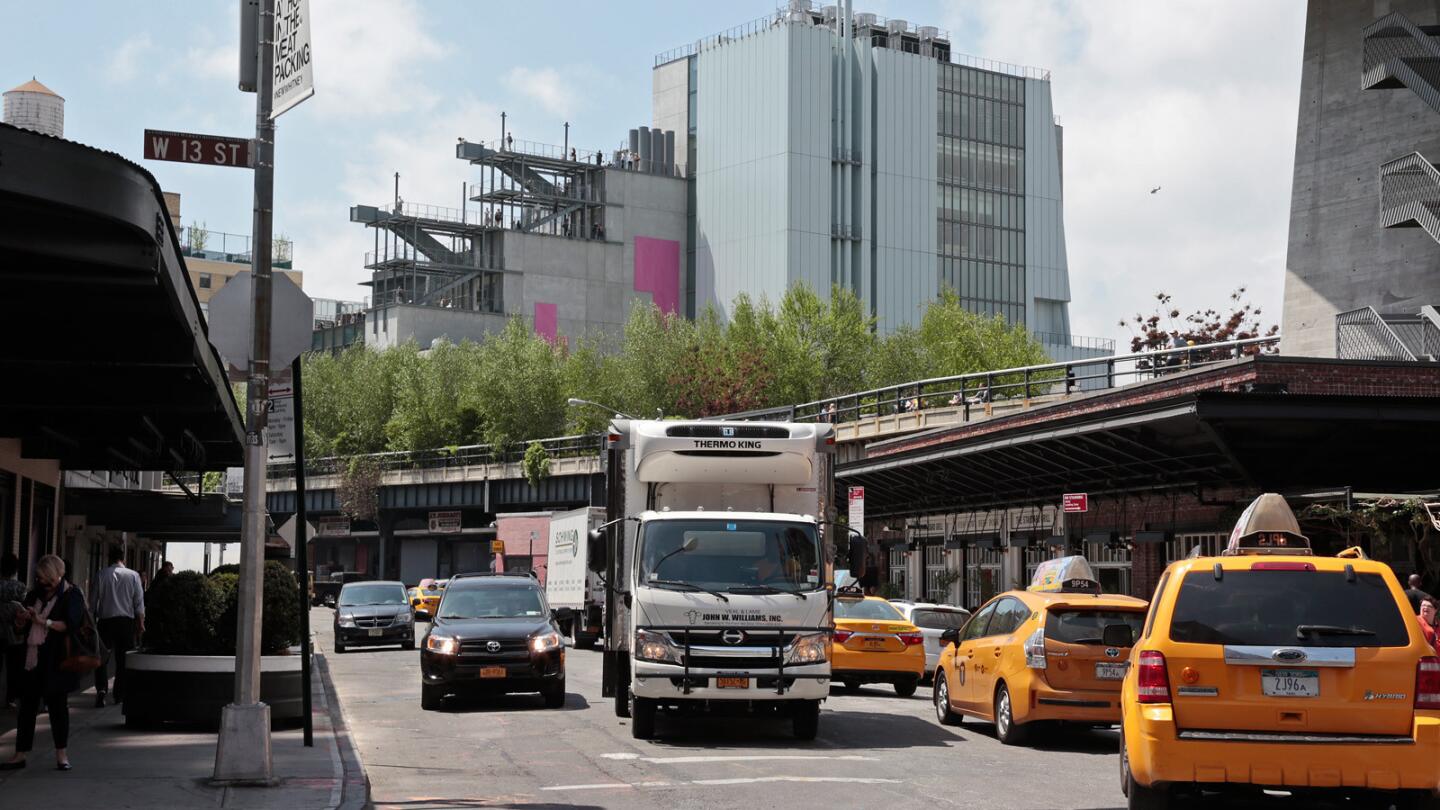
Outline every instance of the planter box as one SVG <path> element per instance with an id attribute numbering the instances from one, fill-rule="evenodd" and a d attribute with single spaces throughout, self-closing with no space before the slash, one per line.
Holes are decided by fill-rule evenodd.
<path id="1" fill-rule="evenodd" d="M 162 655 L 143 653 L 131 653 L 126 656 L 126 670 L 123 700 L 123 712 L 127 725 L 141 725 L 165 721 L 178 721 L 219 725 L 223 707 L 233 701 L 235 656 Z M 261 657 L 261 700 L 270 706 L 272 723 L 302 720 L 301 654 Z"/>

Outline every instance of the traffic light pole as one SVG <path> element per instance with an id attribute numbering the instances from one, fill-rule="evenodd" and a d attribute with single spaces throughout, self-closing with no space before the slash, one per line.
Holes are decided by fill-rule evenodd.
<path id="1" fill-rule="evenodd" d="M 274 784 L 269 706 L 260 702 L 262 581 L 267 523 L 265 506 L 266 450 L 265 440 L 266 402 L 269 393 L 272 286 L 271 254 L 275 123 L 271 120 L 273 73 L 274 0 L 260 0 L 257 21 L 256 122 L 254 174 L 254 208 L 252 238 L 252 336 L 247 378 L 244 484 L 237 619 L 237 646 L 234 701 L 223 709 L 213 781 L 225 784 Z"/>

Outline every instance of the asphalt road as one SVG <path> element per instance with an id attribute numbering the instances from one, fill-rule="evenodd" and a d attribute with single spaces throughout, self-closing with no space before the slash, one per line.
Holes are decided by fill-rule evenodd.
<path id="1" fill-rule="evenodd" d="M 364 647 L 337 656 L 333 651 L 330 610 L 321 608 L 311 615 L 358 751 L 370 780 L 374 808 L 397 810 L 523 806 L 593 808 L 865 808 L 877 810 L 954 807 L 1005 810 L 1126 807 L 1118 786 L 1117 734 L 1112 730 L 1066 730 L 1032 747 L 1006 747 L 995 741 L 992 727 L 967 720 L 961 728 L 943 727 L 935 720 L 925 686 L 911 698 L 898 698 L 890 687 L 871 686 L 855 694 L 834 693 L 823 706 L 818 740 L 802 743 L 792 738 L 788 719 L 660 718 L 658 741 L 634 741 L 627 720 L 614 717 L 612 700 L 600 698 L 600 653 L 569 650 L 566 704 L 561 710 L 546 710 L 538 694 L 448 701 L 440 712 L 420 709 L 419 651 Z M 1313 805 L 1283 798 L 1238 804 L 1217 799 L 1182 802 L 1181 808 L 1293 808 Z"/>

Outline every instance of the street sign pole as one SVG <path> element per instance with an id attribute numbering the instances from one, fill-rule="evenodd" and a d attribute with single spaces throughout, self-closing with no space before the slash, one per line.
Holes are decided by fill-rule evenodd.
<path id="1" fill-rule="evenodd" d="M 303 431 L 303 388 L 301 379 L 303 358 L 301 354 L 292 363 L 293 399 L 293 438 L 295 473 L 296 520 L 295 531 L 297 566 L 299 577 L 302 658 L 301 667 L 301 680 L 304 746 L 313 748 L 313 728 L 311 682 L 311 663 L 312 650 L 309 619 L 310 615 L 308 544 L 308 532 L 305 485 L 305 449 Z"/>
<path id="2" fill-rule="evenodd" d="M 237 627 L 237 652 L 233 703 L 224 707 L 217 750 L 214 780 L 226 784 L 274 784 L 269 706 L 260 702 L 262 583 L 263 554 L 266 536 L 265 486 L 267 457 L 265 443 L 266 399 L 269 392 L 271 319 L 271 251 L 275 125 L 271 118 L 275 20 L 275 0 L 261 0 L 257 22 L 257 77 L 252 246 L 252 348 L 248 366 L 243 503 Z"/>

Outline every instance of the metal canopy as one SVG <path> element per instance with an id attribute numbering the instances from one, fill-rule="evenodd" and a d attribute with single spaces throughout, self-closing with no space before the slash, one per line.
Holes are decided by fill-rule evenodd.
<path id="1" fill-rule="evenodd" d="M 119 156 L 7 125 L 0 125 L 0 377 L 6 380 L 0 398 L 0 435 L 21 439 L 25 457 L 55 459 L 69 469 L 212 470 L 240 464 L 244 430 L 218 357 L 207 342 L 204 326 L 157 183 L 149 173 Z"/>
<path id="2" fill-rule="evenodd" d="M 875 516 L 910 515 L 1059 501 L 1064 492 L 1084 491 L 1096 495 L 1238 485 L 1280 491 L 1340 485 L 1398 491 L 1434 488 L 1440 481 L 1434 459 L 1440 456 L 1440 402 L 1432 398 L 1395 398 L 1276 395 L 1208 392 L 1171 397 L 1165 401 L 939 443 L 841 465 L 836 472 L 837 487 L 866 486 L 866 512 Z"/>
<path id="3" fill-rule="evenodd" d="M 70 488 L 66 494 L 66 513 L 74 515 L 84 515 L 88 524 L 102 526 L 109 530 L 138 532 L 147 538 L 170 542 L 239 542 L 242 509 L 239 504 L 230 504 L 222 494 L 208 494 L 195 497 L 150 491 L 141 491 Z"/>

